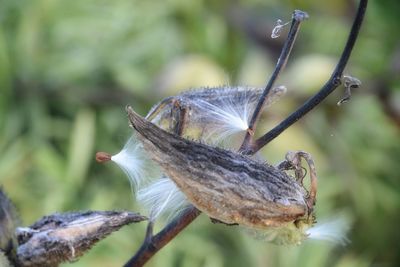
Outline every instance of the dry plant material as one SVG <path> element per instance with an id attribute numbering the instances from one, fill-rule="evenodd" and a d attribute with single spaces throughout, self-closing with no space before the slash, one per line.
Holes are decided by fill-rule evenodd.
<path id="1" fill-rule="evenodd" d="M 313 208 L 316 196 L 316 176 L 312 176 L 312 186 L 310 193 L 303 187 L 301 179 L 296 180 L 288 175 L 284 171 L 265 163 L 261 163 L 241 154 L 185 139 L 177 135 L 167 132 L 136 114 L 131 108 L 127 107 L 128 116 L 132 126 L 140 135 L 144 148 L 151 157 L 155 161 L 162 167 L 164 171 L 176 184 L 194 206 L 211 217 L 227 224 L 239 224 L 250 228 L 261 229 L 272 227 L 281 227 L 292 224 L 297 225 L 305 223 L 311 225 L 313 221 Z"/>
<path id="2" fill-rule="evenodd" d="M 87 212 L 74 212 L 55 214 L 44 217 L 29 227 L 21 228 L 17 228 L 17 235 L 19 244 L 16 257 L 16 265 L 23 267 L 27 266 L 36 267 L 54 267 L 63 262 L 70 262 L 76 260 L 91 248 L 95 244 L 113 232 L 118 230 L 123 226 L 132 223 L 141 222 L 147 218 L 134 212 L 103 211 L 89 211 Z"/>
<path id="3" fill-rule="evenodd" d="M 186 138 L 217 146 L 221 144 L 230 148 L 238 147 L 238 142 L 248 129 L 250 117 L 254 111 L 257 103 L 263 92 L 262 88 L 221 86 L 212 88 L 201 88 L 182 93 L 176 96 L 169 97 L 156 104 L 149 112 L 146 119 L 161 128 L 171 133 L 175 133 Z M 95 159 L 99 162 L 105 162 L 110 160 L 116 163 L 128 176 L 137 201 L 147 212 L 152 223 L 161 216 L 171 219 L 191 205 L 186 197 L 166 173 L 161 172 L 154 174 L 157 167 L 148 157 L 147 151 L 137 139 L 135 133 L 119 153 L 113 155 L 103 152 L 98 152 Z M 285 86 L 276 86 L 269 93 L 265 104 L 265 108 L 271 105 L 287 92 Z"/>

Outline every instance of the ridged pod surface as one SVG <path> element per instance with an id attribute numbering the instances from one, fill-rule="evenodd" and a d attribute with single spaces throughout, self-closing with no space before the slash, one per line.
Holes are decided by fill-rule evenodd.
<path id="1" fill-rule="evenodd" d="M 310 215 L 311 210 L 307 205 L 307 192 L 294 178 L 266 163 L 258 162 L 238 153 L 192 141 L 167 132 L 135 113 L 131 108 L 127 107 L 128 116 L 132 126 L 138 133 L 145 149 L 152 159 L 158 163 L 194 206 L 211 217 L 230 224 L 234 223 L 253 228 L 262 229 L 270 227 L 278 227 Z"/>

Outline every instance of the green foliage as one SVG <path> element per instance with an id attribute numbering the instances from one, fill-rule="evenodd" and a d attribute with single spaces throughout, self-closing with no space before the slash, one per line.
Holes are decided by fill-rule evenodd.
<path id="1" fill-rule="evenodd" d="M 277 123 L 300 104 L 294 99 L 303 99 L 317 90 L 327 77 L 343 46 L 350 24 L 353 8 L 348 1 L 237 1 L 156 1 L 120 0 L 116 1 L 0 0 L 0 183 L 18 208 L 24 224 L 29 224 L 43 215 L 58 211 L 94 209 L 140 209 L 133 203 L 128 181 L 117 167 L 94 163 L 94 152 L 100 150 L 118 152 L 131 133 L 123 107 L 129 103 L 144 114 L 158 100 L 181 89 L 204 85 L 239 84 L 263 86 L 276 60 L 275 54 L 255 43 L 246 25 L 265 26 L 265 40 L 276 45 L 284 39 L 269 40 L 270 30 L 278 18 L 288 22 L 293 8 L 305 9 L 311 18 L 303 25 L 286 73 L 280 82 L 288 86 L 288 95 L 267 113 L 261 124 L 265 129 Z M 336 266 L 340 267 L 381 265 L 398 267 L 400 235 L 397 230 L 400 206 L 399 158 L 400 154 L 399 131 L 384 111 L 381 104 L 371 92 L 383 84 L 392 92 L 400 90 L 398 71 L 399 39 L 396 33 L 400 20 L 397 1 L 371 1 L 365 23 L 346 72 L 359 78 L 364 83 L 348 103 L 340 107 L 335 106 L 342 92 L 333 95 L 312 113 L 265 148 L 263 152 L 274 163 L 283 159 L 286 150 L 302 149 L 312 153 L 316 162 L 319 179 L 317 217 L 329 219 L 342 212 L 353 222 L 349 237 L 352 243 L 345 247 L 335 247 L 330 244 L 309 242 L 297 247 L 282 247 L 255 240 L 238 228 L 211 224 L 204 215 L 190 226 L 150 262 L 148 266 Z M 121 266 L 140 245 L 145 231 L 145 223 L 125 228 L 103 241 L 79 261 L 69 266 Z"/>

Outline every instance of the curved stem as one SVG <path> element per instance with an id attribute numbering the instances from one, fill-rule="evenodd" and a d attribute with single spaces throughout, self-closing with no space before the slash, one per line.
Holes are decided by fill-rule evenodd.
<path id="1" fill-rule="evenodd" d="M 187 226 L 200 215 L 200 211 L 193 207 L 191 207 L 178 217 L 170 223 L 161 231 L 156 235 L 146 239 L 140 248 L 136 253 L 123 267 L 138 267 L 143 266 L 149 259 L 174 238 Z"/>
<path id="2" fill-rule="evenodd" d="M 369 0 L 361 0 L 358 9 L 357 14 L 354 21 L 346 44 L 339 61 L 330 78 L 317 94 L 306 101 L 303 105 L 290 115 L 278 125 L 261 137 L 257 139 L 250 149 L 250 151 L 245 151 L 246 153 L 251 154 L 255 153 L 275 138 L 285 130 L 305 115 L 320 103 L 341 84 L 341 78 L 345 67 L 349 59 L 350 55 L 358 36 L 359 32 L 365 13 L 368 1 Z"/>

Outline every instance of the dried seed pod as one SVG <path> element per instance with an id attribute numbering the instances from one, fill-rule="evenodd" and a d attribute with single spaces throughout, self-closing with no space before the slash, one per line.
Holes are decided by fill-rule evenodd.
<path id="1" fill-rule="evenodd" d="M 245 87 L 227 87 L 203 88 L 186 92 L 176 96 L 166 98 L 152 108 L 145 118 L 168 132 L 174 132 L 179 122 L 184 121 L 185 125 L 185 129 L 183 135 L 199 140 L 208 141 L 212 139 L 220 140 L 235 133 L 247 130 L 250 118 L 260 97 L 263 92 L 263 88 Z M 272 89 L 267 98 L 266 107 L 272 104 L 287 92 L 285 86 L 279 86 Z M 184 114 L 185 118 L 179 118 Z"/>
<path id="2" fill-rule="evenodd" d="M 52 215 L 44 217 L 31 226 L 24 228 L 17 228 L 17 233 L 19 244 L 17 252 L 17 258 L 18 266 L 45 267 L 54 267 L 65 261 L 75 261 L 100 240 L 125 225 L 146 220 L 146 217 L 130 212 L 104 211 L 89 211 L 87 212 L 72 212 Z"/>
<path id="3" fill-rule="evenodd" d="M 241 154 L 188 140 L 167 132 L 136 114 L 131 108 L 127 107 L 129 119 L 134 129 L 140 134 L 143 145 L 150 157 L 160 165 L 164 171 L 177 185 L 191 203 L 209 216 L 228 224 L 237 223 L 251 228 L 262 229 L 273 227 L 280 227 L 290 224 L 301 222 L 312 223 L 312 217 L 313 201 L 309 201 L 307 191 L 293 178 L 269 164 L 261 164 Z"/>
<path id="4" fill-rule="evenodd" d="M 245 87 L 226 87 L 206 88 L 197 89 L 172 97 L 166 98 L 151 109 L 146 118 L 153 123 L 169 132 L 173 132 L 189 138 L 203 141 L 215 145 L 220 144 L 220 140 L 226 141 L 231 136 L 238 137 L 237 133 L 243 133 L 247 130 L 250 117 L 263 91 L 261 88 Z M 140 205 L 146 208 L 152 222 L 161 216 L 172 218 L 189 204 L 183 194 L 177 189 L 175 184 L 167 176 L 157 175 L 153 164 L 148 160 L 140 142 L 136 142 L 136 135 L 133 135 L 121 151 L 113 156 L 103 152 L 96 153 L 96 158 L 98 162 L 112 161 L 119 165 L 129 177 L 133 190 Z M 272 89 L 267 98 L 266 106 L 270 105 L 287 92 L 283 85 Z M 237 145 L 233 139 L 229 139 L 230 143 L 224 141 L 223 145 L 232 148 Z M 154 180 L 156 176 L 161 177 Z"/>

